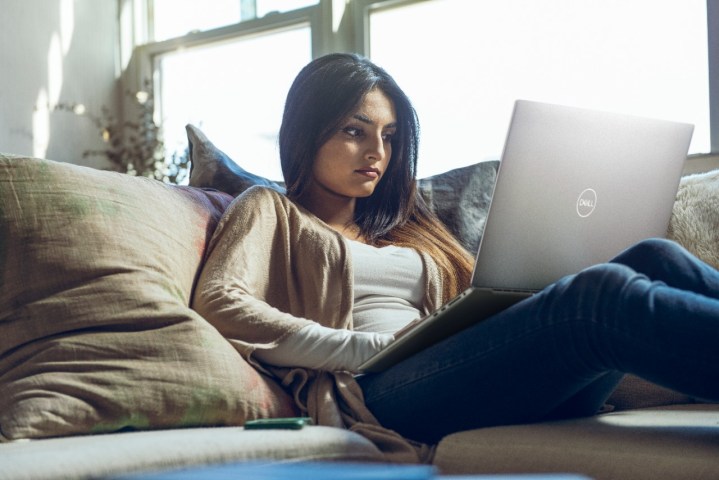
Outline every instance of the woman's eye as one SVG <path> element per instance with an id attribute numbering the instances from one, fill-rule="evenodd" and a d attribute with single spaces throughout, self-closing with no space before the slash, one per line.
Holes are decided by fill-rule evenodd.
<path id="1" fill-rule="evenodd" d="M 343 129 L 343 132 L 353 137 L 357 137 L 361 135 L 362 134 L 362 130 L 361 129 L 356 127 L 348 126 Z"/>
<path id="2" fill-rule="evenodd" d="M 386 141 L 391 141 L 393 138 L 395 134 L 395 132 L 390 132 L 383 134 L 383 139 Z"/>

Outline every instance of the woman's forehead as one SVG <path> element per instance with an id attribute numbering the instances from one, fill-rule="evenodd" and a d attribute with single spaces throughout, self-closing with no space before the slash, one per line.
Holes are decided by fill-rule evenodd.
<path id="1" fill-rule="evenodd" d="M 380 89 L 375 88 L 365 94 L 349 116 L 366 123 L 384 126 L 391 124 L 396 123 L 397 119 L 396 111 L 394 103 L 390 97 Z"/>

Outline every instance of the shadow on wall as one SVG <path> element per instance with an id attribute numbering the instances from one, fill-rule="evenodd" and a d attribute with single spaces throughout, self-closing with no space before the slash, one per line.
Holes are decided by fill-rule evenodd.
<path id="1" fill-rule="evenodd" d="M 0 21 L 0 37 L 5 45 L 15 45 L 0 54 L 1 63 L 8 66 L 14 75 L 0 77 L 0 101 L 3 111 L 0 121 L 0 151 L 87 165 L 100 168 L 106 165 L 105 158 L 83 158 L 83 150 L 103 148 L 102 140 L 95 126 L 86 118 L 54 110 L 58 103 L 82 103 L 88 111 L 99 112 L 104 105 L 116 110 L 118 85 L 116 72 L 117 30 L 117 2 L 105 0 L 3 0 L 5 13 Z"/>

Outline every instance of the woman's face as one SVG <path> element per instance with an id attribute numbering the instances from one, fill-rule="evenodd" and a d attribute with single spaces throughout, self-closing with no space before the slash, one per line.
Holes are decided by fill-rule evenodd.
<path id="1" fill-rule="evenodd" d="M 309 189 L 316 193 L 320 190 L 335 196 L 350 198 L 357 198 L 370 196 L 383 175 L 386 171 L 392 154 L 391 140 L 396 130 L 396 115 L 393 102 L 380 89 L 374 89 L 367 94 L 353 113 L 342 123 L 340 128 L 319 150 L 313 165 L 313 182 Z"/>

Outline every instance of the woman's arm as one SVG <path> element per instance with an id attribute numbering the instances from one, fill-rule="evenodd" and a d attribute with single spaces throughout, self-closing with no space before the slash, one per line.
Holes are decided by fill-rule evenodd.
<path id="1" fill-rule="evenodd" d="M 350 326 L 352 302 L 351 274 L 346 247 L 337 234 L 303 211 L 280 194 L 261 188 L 252 188 L 236 199 L 224 214 L 210 242 L 206 259 L 195 289 L 192 306 L 248 359 L 255 351 L 273 349 L 304 327 L 316 322 L 334 329 L 346 329 Z"/>
<path id="2" fill-rule="evenodd" d="M 305 326 L 293 334 L 285 338 L 275 348 L 255 351 L 254 356 L 264 363 L 286 367 L 301 367 L 319 370 L 357 372 L 361 364 L 395 340 L 391 334 L 383 334 L 372 332 L 357 332 L 344 329 L 338 329 L 328 328 L 314 323 Z"/>

